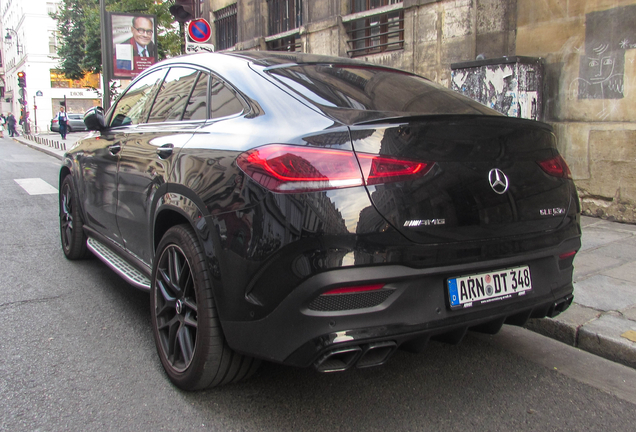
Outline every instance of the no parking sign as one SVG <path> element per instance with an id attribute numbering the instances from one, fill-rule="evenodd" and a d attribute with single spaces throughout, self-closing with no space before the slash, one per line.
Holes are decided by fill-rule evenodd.
<path id="1" fill-rule="evenodd" d="M 205 42 L 210 39 L 211 33 L 211 28 L 209 23 L 203 18 L 193 20 L 188 23 L 188 34 L 190 38 L 194 41 L 200 43 Z"/>

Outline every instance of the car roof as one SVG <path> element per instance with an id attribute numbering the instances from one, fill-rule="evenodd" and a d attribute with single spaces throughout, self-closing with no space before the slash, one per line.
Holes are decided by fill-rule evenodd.
<path id="1" fill-rule="evenodd" d="M 419 76 L 401 70 L 347 58 L 299 53 L 285 53 L 266 51 L 234 51 L 219 53 L 198 53 L 167 59 L 149 68 L 146 73 L 162 68 L 176 66 L 193 66 L 207 69 L 236 86 L 246 98 L 257 102 L 253 105 L 261 105 L 265 112 L 280 112 L 280 104 L 275 100 L 282 95 L 276 92 L 282 92 L 292 97 L 286 103 L 295 103 L 299 106 L 311 106 L 315 113 L 331 119 L 341 124 L 347 125 L 401 118 L 407 116 L 457 114 L 486 115 L 499 115 L 497 112 L 458 94 L 449 94 L 450 90 L 441 87 L 424 78 L 429 83 L 424 94 L 432 92 L 439 97 L 433 98 L 423 98 L 436 105 L 425 109 L 409 109 L 401 108 L 395 109 L 386 105 L 374 108 L 372 103 L 369 108 L 360 109 L 354 106 L 340 106 L 336 104 L 330 107 L 310 98 L 306 98 L 288 86 L 274 82 L 269 78 L 282 73 L 287 69 L 333 66 L 346 68 L 350 65 L 357 69 L 368 69 L 378 72 L 397 72 L 402 76 L 409 75 L 413 77 Z M 460 101 L 461 109 L 457 112 L 446 111 L 444 101 L 450 99 Z M 395 80 L 384 78 L 384 94 L 390 93 Z M 409 98 L 404 99 L 403 105 L 422 98 L 410 93 Z M 255 79 L 254 72 L 263 78 L 267 77 L 265 81 Z M 374 94 L 379 92 L 376 83 Z M 271 85 L 263 85 L 267 81 Z M 381 96 L 375 98 L 381 100 Z"/>
<path id="2" fill-rule="evenodd" d="M 232 56 L 246 59 L 256 64 L 263 66 L 297 65 L 310 64 L 341 64 L 364 65 L 379 67 L 378 65 L 364 62 L 344 57 L 340 57 L 312 54 L 291 52 L 289 53 L 284 53 L 268 51 L 241 51 L 227 54 Z"/>
<path id="3" fill-rule="evenodd" d="M 378 69 L 392 70 L 410 74 L 409 72 L 376 64 L 352 59 L 345 57 L 341 57 L 301 53 L 285 53 L 269 51 L 235 51 L 231 52 L 199 53 L 180 56 L 165 60 L 155 65 L 153 68 L 172 64 L 191 65 L 197 65 L 211 69 L 222 73 L 224 69 L 240 67 L 247 67 L 250 63 L 259 66 L 268 67 L 321 64 L 355 65 L 372 67 Z"/>

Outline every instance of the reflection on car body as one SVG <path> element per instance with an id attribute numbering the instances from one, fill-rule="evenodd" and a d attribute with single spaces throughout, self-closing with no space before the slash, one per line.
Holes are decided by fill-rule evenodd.
<path id="1" fill-rule="evenodd" d="M 330 372 L 384 364 L 397 348 L 420 352 L 431 339 L 457 343 L 468 330 L 496 333 L 504 323 L 522 325 L 531 317 L 555 316 L 572 302 L 572 261 L 580 246 L 579 203 L 569 169 L 557 150 L 554 133 L 547 124 L 507 117 L 413 74 L 342 58 L 262 52 L 240 52 L 227 54 L 202 54 L 165 61 L 148 69 L 126 89 L 108 113 L 94 107 L 83 119 L 93 132 L 67 153 L 60 174 L 61 241 L 67 258 L 79 259 L 93 252 L 132 285 L 150 292 L 152 324 L 159 357 L 169 378 L 179 387 L 193 391 L 252 376 L 261 359 Z"/>

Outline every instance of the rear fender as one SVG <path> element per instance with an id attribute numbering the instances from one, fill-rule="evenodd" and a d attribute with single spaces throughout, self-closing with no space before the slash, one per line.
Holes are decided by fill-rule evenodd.
<path id="1" fill-rule="evenodd" d="M 211 223 L 212 218 L 201 200 L 197 198 L 196 194 L 183 186 L 170 184 L 168 191 L 157 198 L 154 207 L 152 228 L 153 256 L 164 232 L 173 226 L 188 222 L 194 231 L 204 252 L 212 279 L 213 293 L 219 315 L 222 322 L 224 313 L 226 300 L 221 275 L 219 259 L 215 251 L 220 249 L 218 236 Z M 167 216 L 168 212 L 173 215 Z"/>

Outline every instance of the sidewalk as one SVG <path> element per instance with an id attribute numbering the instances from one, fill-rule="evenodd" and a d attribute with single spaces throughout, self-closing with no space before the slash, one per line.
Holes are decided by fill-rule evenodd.
<path id="1" fill-rule="evenodd" d="M 589 217 L 582 217 L 582 247 L 574 261 L 574 301 L 570 308 L 553 319 L 548 318 L 531 320 L 526 327 L 539 333 L 611 360 L 636 368 L 636 225 L 617 223 Z"/>
<path id="2" fill-rule="evenodd" d="M 60 134 L 21 135 L 17 137 L 13 137 L 13 140 L 62 160 L 65 152 L 75 142 L 85 136 L 88 132 L 75 132 L 77 133 L 68 134 L 66 140 L 62 140 Z M 5 138 L 9 138 L 7 135 Z"/>
<path id="3" fill-rule="evenodd" d="M 582 217 L 582 247 L 574 260 L 574 301 L 568 310 L 554 318 L 534 319 L 527 324 L 527 328 L 570 345 L 620 363 L 636 368 L 636 225 L 623 224 L 589 217 Z M 14 140 L 51 155 L 61 160 L 65 151 L 71 144 L 86 134 L 77 132 L 62 142 L 58 136 L 45 135 L 37 137 L 25 136 L 14 138 Z"/>

